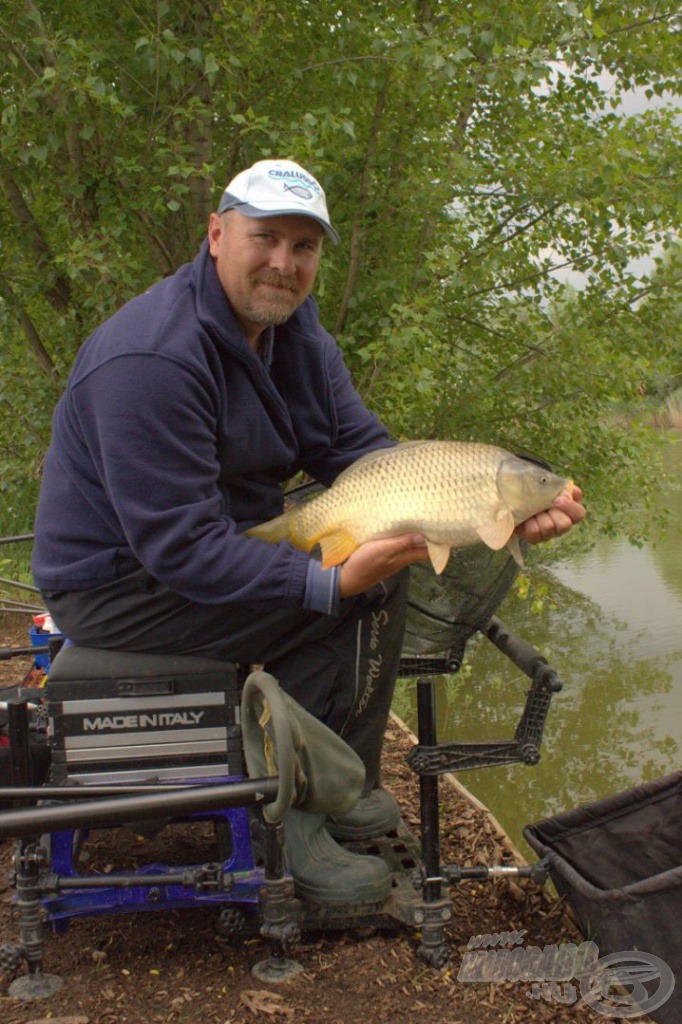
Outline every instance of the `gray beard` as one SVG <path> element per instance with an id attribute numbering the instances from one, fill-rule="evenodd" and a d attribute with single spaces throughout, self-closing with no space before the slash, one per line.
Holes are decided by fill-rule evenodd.
<path id="1" fill-rule="evenodd" d="M 265 326 L 279 326 L 287 321 L 300 304 L 296 300 L 294 292 L 283 292 L 282 301 L 255 296 L 247 299 L 244 304 L 244 311 L 249 320 L 253 323 Z"/>
<path id="2" fill-rule="evenodd" d="M 263 326 L 277 326 L 286 322 L 294 312 L 297 307 L 291 308 L 285 310 L 280 307 L 276 307 L 263 303 L 249 304 L 245 309 L 246 315 L 251 322 Z"/>

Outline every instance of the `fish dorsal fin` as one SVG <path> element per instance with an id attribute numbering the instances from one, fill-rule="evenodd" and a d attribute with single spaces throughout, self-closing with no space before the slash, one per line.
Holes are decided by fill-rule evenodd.
<path id="1" fill-rule="evenodd" d="M 318 539 L 322 553 L 322 567 L 326 569 L 342 563 L 361 545 L 346 529 L 340 528 Z"/>
<path id="2" fill-rule="evenodd" d="M 426 543 L 430 559 L 435 573 L 439 575 L 442 573 L 449 559 L 451 549 L 449 545 L 436 543 L 427 539 Z"/>
<path id="3" fill-rule="evenodd" d="M 513 532 L 507 544 L 507 547 L 520 569 L 524 567 L 524 561 L 520 546 L 518 536 Z"/>
<path id="4" fill-rule="evenodd" d="M 489 547 L 494 550 L 499 550 L 507 544 L 512 536 L 515 525 L 512 511 L 507 509 L 499 512 L 495 520 L 487 523 L 476 528 L 476 531 L 481 540 Z"/>

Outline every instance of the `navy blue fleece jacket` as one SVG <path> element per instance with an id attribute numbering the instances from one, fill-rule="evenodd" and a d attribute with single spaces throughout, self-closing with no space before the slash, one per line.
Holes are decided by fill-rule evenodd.
<path id="1" fill-rule="evenodd" d="M 269 368 L 249 347 L 220 284 L 206 242 L 195 260 L 130 302 L 94 332 L 81 348 L 55 413 L 52 444 L 46 458 L 35 528 L 33 574 L 43 590 L 81 590 L 97 587 L 144 566 L 151 575 L 185 597 L 206 604 L 232 602 L 302 606 L 311 557 L 285 543 L 275 546 L 239 534 L 249 526 L 282 512 L 281 483 L 302 469 L 328 487 L 342 470 L 366 452 L 390 444 L 385 428 L 364 406 L 353 387 L 338 346 L 320 324 L 315 301 L 310 297 L 283 326 L 275 328 Z"/>

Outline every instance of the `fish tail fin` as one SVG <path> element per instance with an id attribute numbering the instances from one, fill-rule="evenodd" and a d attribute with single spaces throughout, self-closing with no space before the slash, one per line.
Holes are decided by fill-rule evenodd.
<path id="1" fill-rule="evenodd" d="M 258 538 L 272 544 L 276 544 L 287 540 L 293 542 L 290 535 L 291 529 L 290 517 L 287 512 L 263 523 L 257 525 L 245 531 L 245 536 Z"/>
<path id="2" fill-rule="evenodd" d="M 321 548 L 323 569 L 343 563 L 359 546 L 359 542 L 345 529 L 337 529 L 323 536 L 305 537 L 295 529 L 295 524 L 289 511 L 284 514 L 246 530 L 244 535 L 275 544 L 285 541 L 302 550 L 309 551 L 319 542 Z"/>

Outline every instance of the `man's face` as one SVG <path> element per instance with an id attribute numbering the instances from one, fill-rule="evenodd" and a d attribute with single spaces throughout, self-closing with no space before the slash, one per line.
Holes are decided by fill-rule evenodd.
<path id="1" fill-rule="evenodd" d="M 211 214 L 208 233 L 211 254 L 214 258 L 219 279 L 249 342 L 255 343 L 264 326 L 284 323 L 309 295 L 315 279 L 321 255 L 323 228 L 309 217 L 301 215 L 281 215 L 252 219 L 233 210 L 221 216 Z"/>

